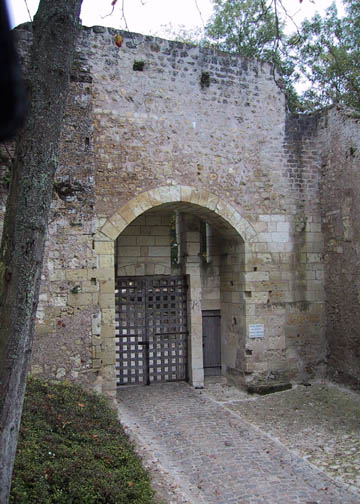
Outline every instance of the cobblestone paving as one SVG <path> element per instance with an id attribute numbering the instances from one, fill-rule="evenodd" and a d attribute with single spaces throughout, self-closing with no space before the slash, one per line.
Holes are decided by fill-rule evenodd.
<path id="1" fill-rule="evenodd" d="M 207 388 L 211 395 L 221 401 L 226 401 L 226 406 L 237 412 L 246 420 L 268 434 L 276 438 L 292 451 L 303 457 L 333 478 L 344 481 L 360 498 L 360 394 L 327 383 L 314 383 L 310 386 L 298 386 L 290 390 L 265 396 L 246 397 L 227 400 L 223 392 L 231 392 L 233 388 L 219 383 L 211 383 Z"/>
<path id="2" fill-rule="evenodd" d="M 168 482 L 168 492 L 160 492 L 169 503 L 264 504 L 336 504 L 360 504 L 360 497 L 320 472 L 296 455 L 249 423 L 236 412 L 231 410 L 204 391 L 195 390 L 185 383 L 179 382 L 142 387 L 123 388 L 119 392 L 119 417 L 137 443 L 139 450 L 155 473 Z"/>

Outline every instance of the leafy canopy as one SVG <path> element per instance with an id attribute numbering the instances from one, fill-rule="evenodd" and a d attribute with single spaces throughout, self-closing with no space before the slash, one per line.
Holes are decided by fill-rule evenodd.
<path id="1" fill-rule="evenodd" d="M 343 0 L 347 12 L 343 18 L 339 18 L 335 3 L 327 9 L 324 17 L 317 14 L 310 20 L 306 20 L 291 36 L 284 33 L 285 20 L 290 20 L 281 0 L 214 0 L 214 14 L 206 28 L 206 36 L 202 43 L 213 44 L 221 50 L 269 62 L 277 72 L 286 91 L 290 108 L 297 111 L 312 110 L 328 105 L 338 103 L 360 110 L 360 5 L 358 0 Z M 305 83 L 307 89 L 299 93 L 295 92 L 295 85 L 300 82 Z"/>
<path id="2" fill-rule="evenodd" d="M 360 5 L 358 1 L 352 0 L 345 0 L 346 14 L 343 18 L 339 18 L 335 3 L 328 8 L 324 17 L 317 14 L 310 20 L 304 20 L 299 36 L 295 35 L 289 39 L 289 45 L 293 50 L 300 73 L 310 84 L 308 88 L 301 96 L 303 107 L 310 110 L 322 106 L 338 103 L 360 110 Z"/>

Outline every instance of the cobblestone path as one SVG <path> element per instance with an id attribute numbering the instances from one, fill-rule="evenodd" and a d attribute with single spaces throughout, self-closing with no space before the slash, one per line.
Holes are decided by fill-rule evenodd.
<path id="1" fill-rule="evenodd" d="M 360 498 L 339 483 L 332 480 L 299 457 L 230 410 L 199 390 L 195 390 L 185 383 L 178 382 L 144 387 L 123 388 L 118 392 L 119 415 L 122 422 L 137 441 L 140 452 L 146 452 L 146 457 L 165 477 L 174 490 L 168 502 L 232 504 L 335 504 L 360 504 Z"/>

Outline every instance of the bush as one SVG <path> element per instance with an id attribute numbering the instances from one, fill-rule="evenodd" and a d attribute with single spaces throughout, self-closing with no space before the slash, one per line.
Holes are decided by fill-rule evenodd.
<path id="1" fill-rule="evenodd" d="M 12 484 L 10 503 L 23 504 L 130 504 L 153 503 L 153 495 L 148 476 L 115 414 L 101 397 L 86 393 L 78 387 L 70 385 L 55 385 L 35 379 L 30 379 L 27 387 Z"/>

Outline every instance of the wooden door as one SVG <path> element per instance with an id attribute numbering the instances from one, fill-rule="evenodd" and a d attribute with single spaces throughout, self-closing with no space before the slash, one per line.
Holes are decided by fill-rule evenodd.
<path id="1" fill-rule="evenodd" d="M 202 313 L 203 339 L 203 349 L 204 371 L 205 376 L 210 376 L 221 375 L 221 323 L 220 310 L 204 310 Z"/>

